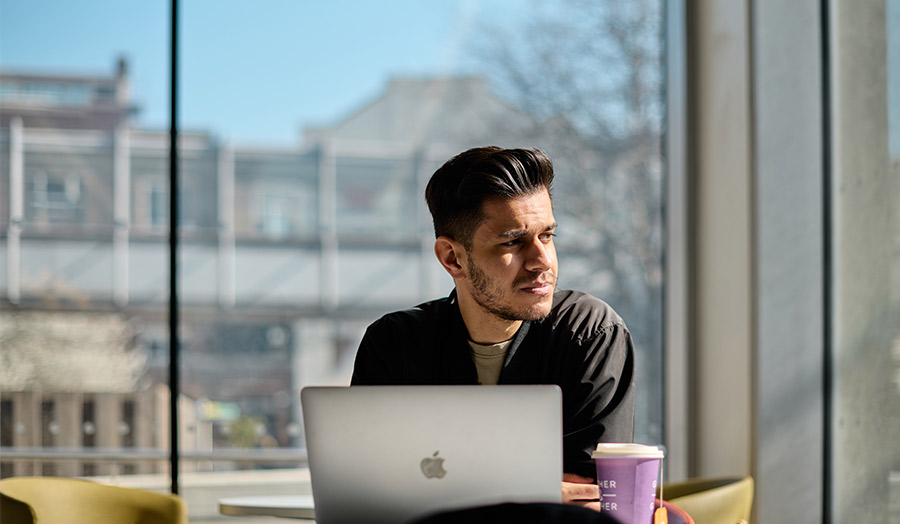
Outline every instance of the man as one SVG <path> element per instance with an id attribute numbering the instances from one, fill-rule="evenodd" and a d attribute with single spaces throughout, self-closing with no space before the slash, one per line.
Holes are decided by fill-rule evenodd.
<path id="1" fill-rule="evenodd" d="M 433 218 L 436 239 L 434 248 L 437 259 L 454 280 L 455 289 L 450 296 L 382 317 L 368 328 L 357 354 L 352 380 L 353 385 L 418 384 L 558 384 L 563 392 L 564 437 L 563 501 L 597 507 L 598 492 L 591 453 L 597 442 L 629 442 L 633 439 L 634 383 L 634 349 L 630 334 L 621 318 L 603 301 L 581 292 L 556 290 L 558 266 L 553 238 L 557 227 L 551 203 L 552 163 L 538 150 L 506 149 L 486 147 L 468 150 L 451 159 L 434 173 L 426 189 L 426 199 Z"/>

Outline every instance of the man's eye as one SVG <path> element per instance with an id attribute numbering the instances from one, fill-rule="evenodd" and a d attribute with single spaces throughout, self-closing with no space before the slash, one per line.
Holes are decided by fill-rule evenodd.
<path id="1" fill-rule="evenodd" d="M 551 241 L 556 235 L 556 233 L 550 232 L 541 235 L 541 240 L 546 243 Z"/>
<path id="2" fill-rule="evenodd" d="M 501 244 L 500 245 L 504 247 L 511 247 L 521 243 L 521 239 L 516 239 L 505 242 Z"/>

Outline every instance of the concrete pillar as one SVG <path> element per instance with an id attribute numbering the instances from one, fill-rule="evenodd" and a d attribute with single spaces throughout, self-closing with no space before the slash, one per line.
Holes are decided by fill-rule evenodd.
<path id="1" fill-rule="evenodd" d="M 438 290 L 435 267 L 440 267 L 434 255 L 434 241 L 435 241 L 430 212 L 424 199 L 425 189 L 432 174 L 429 168 L 432 154 L 429 148 L 425 147 L 416 152 L 414 166 L 417 185 L 415 200 L 417 227 L 416 231 L 420 240 L 419 265 L 420 269 L 419 300 L 425 301 L 441 296 L 450 290 Z"/>
<path id="2" fill-rule="evenodd" d="M 339 296 L 338 283 L 339 279 L 338 270 L 338 238 L 336 229 L 337 201 L 337 184 L 336 161 L 333 143 L 327 140 L 321 147 L 319 162 L 319 226 L 318 231 L 320 239 L 320 304 L 323 310 L 327 312 L 335 310 L 338 305 Z"/>
<path id="3" fill-rule="evenodd" d="M 296 321 L 293 325 L 294 345 L 292 367 L 293 392 L 298 398 L 302 387 L 313 385 L 333 385 L 329 377 L 333 375 L 336 358 L 336 350 L 333 323 L 326 319 L 310 319 Z M 302 427 L 302 410 L 299 402 L 295 402 L 294 421 Z M 303 432 L 300 430 L 295 446 L 304 447 Z"/>
<path id="4" fill-rule="evenodd" d="M 42 394 L 38 392 L 16 392 L 11 395 L 13 403 L 13 447 L 38 447 L 42 446 L 41 437 L 41 406 Z M 37 463 L 25 462 L 15 462 L 14 472 L 15 476 L 36 475 L 41 474 Z"/>
<path id="5" fill-rule="evenodd" d="M 688 85 L 687 51 L 689 38 L 685 0 L 670 0 L 666 5 L 666 70 L 667 124 L 664 156 L 666 163 L 666 214 L 664 224 L 666 230 L 665 283 L 665 367 L 664 394 L 666 425 L 665 441 L 667 449 L 665 472 L 667 479 L 682 479 L 688 477 L 690 458 L 689 418 L 690 396 L 689 363 L 690 334 L 689 329 L 690 309 L 690 250 L 691 232 L 689 218 L 689 165 L 688 146 L 690 124 L 687 111 Z"/>
<path id="6" fill-rule="evenodd" d="M 20 117 L 14 117 L 10 123 L 10 146 L 9 167 L 10 179 L 9 186 L 10 212 L 7 241 L 7 297 L 12 304 L 17 304 L 21 298 L 20 251 L 20 239 L 24 214 L 24 195 L 23 122 Z"/>
<path id="7" fill-rule="evenodd" d="M 234 152 L 230 144 L 225 144 L 219 149 L 218 164 L 218 207 L 219 221 L 218 282 L 219 305 L 224 308 L 229 309 L 234 307 L 236 299 L 235 268 L 235 189 Z"/>
<path id="8" fill-rule="evenodd" d="M 153 400 L 152 407 L 154 414 L 152 418 L 154 425 L 152 429 L 154 433 L 154 440 L 156 448 L 168 451 L 171 449 L 170 442 L 170 427 L 171 421 L 169 407 L 170 390 L 165 384 L 156 384 L 152 389 Z M 158 463 L 161 472 L 166 473 L 170 471 L 169 468 L 168 460 L 163 460 Z"/>
<path id="9" fill-rule="evenodd" d="M 693 223 L 695 243 L 694 264 L 696 279 L 691 290 L 696 321 L 692 323 L 692 381 L 691 404 L 695 408 L 690 453 L 692 464 L 687 474 L 694 476 L 743 476 L 751 473 L 752 397 L 752 335 L 753 325 L 752 214 L 750 40 L 747 1 L 703 0 L 690 3 L 688 27 L 695 40 L 693 100 L 695 126 L 691 134 L 695 139 L 695 165 L 692 173 L 695 201 Z"/>
<path id="10" fill-rule="evenodd" d="M 134 396 L 135 409 L 134 422 L 132 429 L 134 436 L 134 446 L 136 450 L 151 450 L 162 446 L 156 441 L 155 428 L 158 423 L 156 419 L 155 396 L 152 389 L 138 392 Z M 137 469 L 136 473 L 141 474 L 153 473 L 157 472 L 157 465 L 149 461 L 142 461 L 137 463 Z"/>
<path id="11" fill-rule="evenodd" d="M 892 150 L 891 141 L 898 131 L 896 116 L 900 114 L 898 36 L 900 32 L 900 4 L 895 0 L 864 2 L 830 2 L 832 22 L 832 177 L 830 186 L 832 201 L 832 298 L 829 319 L 832 331 L 832 401 L 830 473 L 833 522 L 898 523 L 898 500 L 891 500 L 890 477 L 897 478 L 900 467 L 900 401 L 896 382 L 900 368 L 900 184 L 900 150 Z"/>
<path id="12" fill-rule="evenodd" d="M 112 393 L 99 393 L 94 395 L 94 423 L 96 430 L 94 437 L 95 447 L 103 449 L 121 449 L 119 427 L 121 419 L 122 409 L 120 395 Z M 100 475 L 111 475 L 117 473 L 117 469 L 111 462 L 105 461 L 97 464 L 96 473 Z"/>
<path id="13" fill-rule="evenodd" d="M 756 0 L 752 7 L 754 92 L 755 250 L 756 305 L 754 392 L 756 426 L 754 436 L 755 520 L 761 522 L 823 523 L 821 482 L 808 482 L 823 477 L 823 347 L 824 341 L 823 308 L 823 172 L 822 27 L 809 21 L 821 20 L 821 2 L 810 0 L 787 2 Z"/>
<path id="14" fill-rule="evenodd" d="M 126 121 L 118 125 L 113 134 L 114 150 L 113 156 L 114 168 L 114 222 L 113 245 L 113 299 L 118 306 L 126 306 L 129 299 L 129 239 L 131 208 L 130 137 L 130 131 Z"/>
<path id="15" fill-rule="evenodd" d="M 75 449 L 81 447 L 83 431 L 83 395 L 79 393 L 58 393 L 53 395 L 54 409 L 54 419 L 58 432 L 55 437 L 55 443 L 57 448 Z M 81 472 L 80 463 L 75 461 L 62 461 L 57 464 L 57 474 L 61 476 L 78 476 Z"/>

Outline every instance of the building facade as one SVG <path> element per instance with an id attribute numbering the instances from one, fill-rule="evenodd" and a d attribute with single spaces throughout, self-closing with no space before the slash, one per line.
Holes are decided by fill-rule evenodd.
<path id="1" fill-rule="evenodd" d="M 298 392 L 306 384 L 347 384 L 356 347 L 366 325 L 385 312 L 447 294 L 453 285 L 432 257 L 433 232 L 422 195 L 428 178 L 447 158 L 468 147 L 485 144 L 519 145 L 536 131 L 535 123 L 494 96 L 481 78 L 398 78 L 390 81 L 383 95 L 333 128 L 307 128 L 295 148 L 247 148 L 221 141 L 212 133 L 180 132 L 180 237 L 181 371 L 187 434 L 199 435 L 184 451 L 239 447 L 303 447 Z M 139 128 L 130 104 L 127 65 L 120 61 L 113 75 L 92 77 L 3 73 L 0 101 L 0 255 L 3 261 L 0 279 L 4 335 L 15 333 L 19 340 L 1 351 L 19 366 L 1 376 L 4 448 L 85 447 L 162 449 L 168 446 L 158 430 L 166 424 L 159 391 L 168 377 L 168 133 Z M 89 363 L 133 356 L 137 363 L 127 384 L 117 384 L 115 370 L 106 381 L 77 380 L 63 386 L 26 371 L 53 365 L 25 359 L 37 347 L 57 364 L 62 354 L 76 354 Z M 80 326 L 53 340 L 28 344 L 39 325 L 74 323 Z M 123 332 L 96 347 L 81 334 L 102 331 L 104 322 Z M 234 431 L 244 423 L 255 425 L 258 438 L 238 438 Z M 69 376 L 68 368 L 59 368 L 55 376 Z"/>

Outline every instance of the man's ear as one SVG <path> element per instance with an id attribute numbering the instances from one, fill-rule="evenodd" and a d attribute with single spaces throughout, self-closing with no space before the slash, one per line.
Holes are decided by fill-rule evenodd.
<path id="1" fill-rule="evenodd" d="M 434 249 L 437 259 L 454 280 L 465 278 L 466 274 L 463 268 L 466 261 L 466 254 L 461 244 L 451 238 L 444 236 L 439 236 L 435 242 Z"/>

